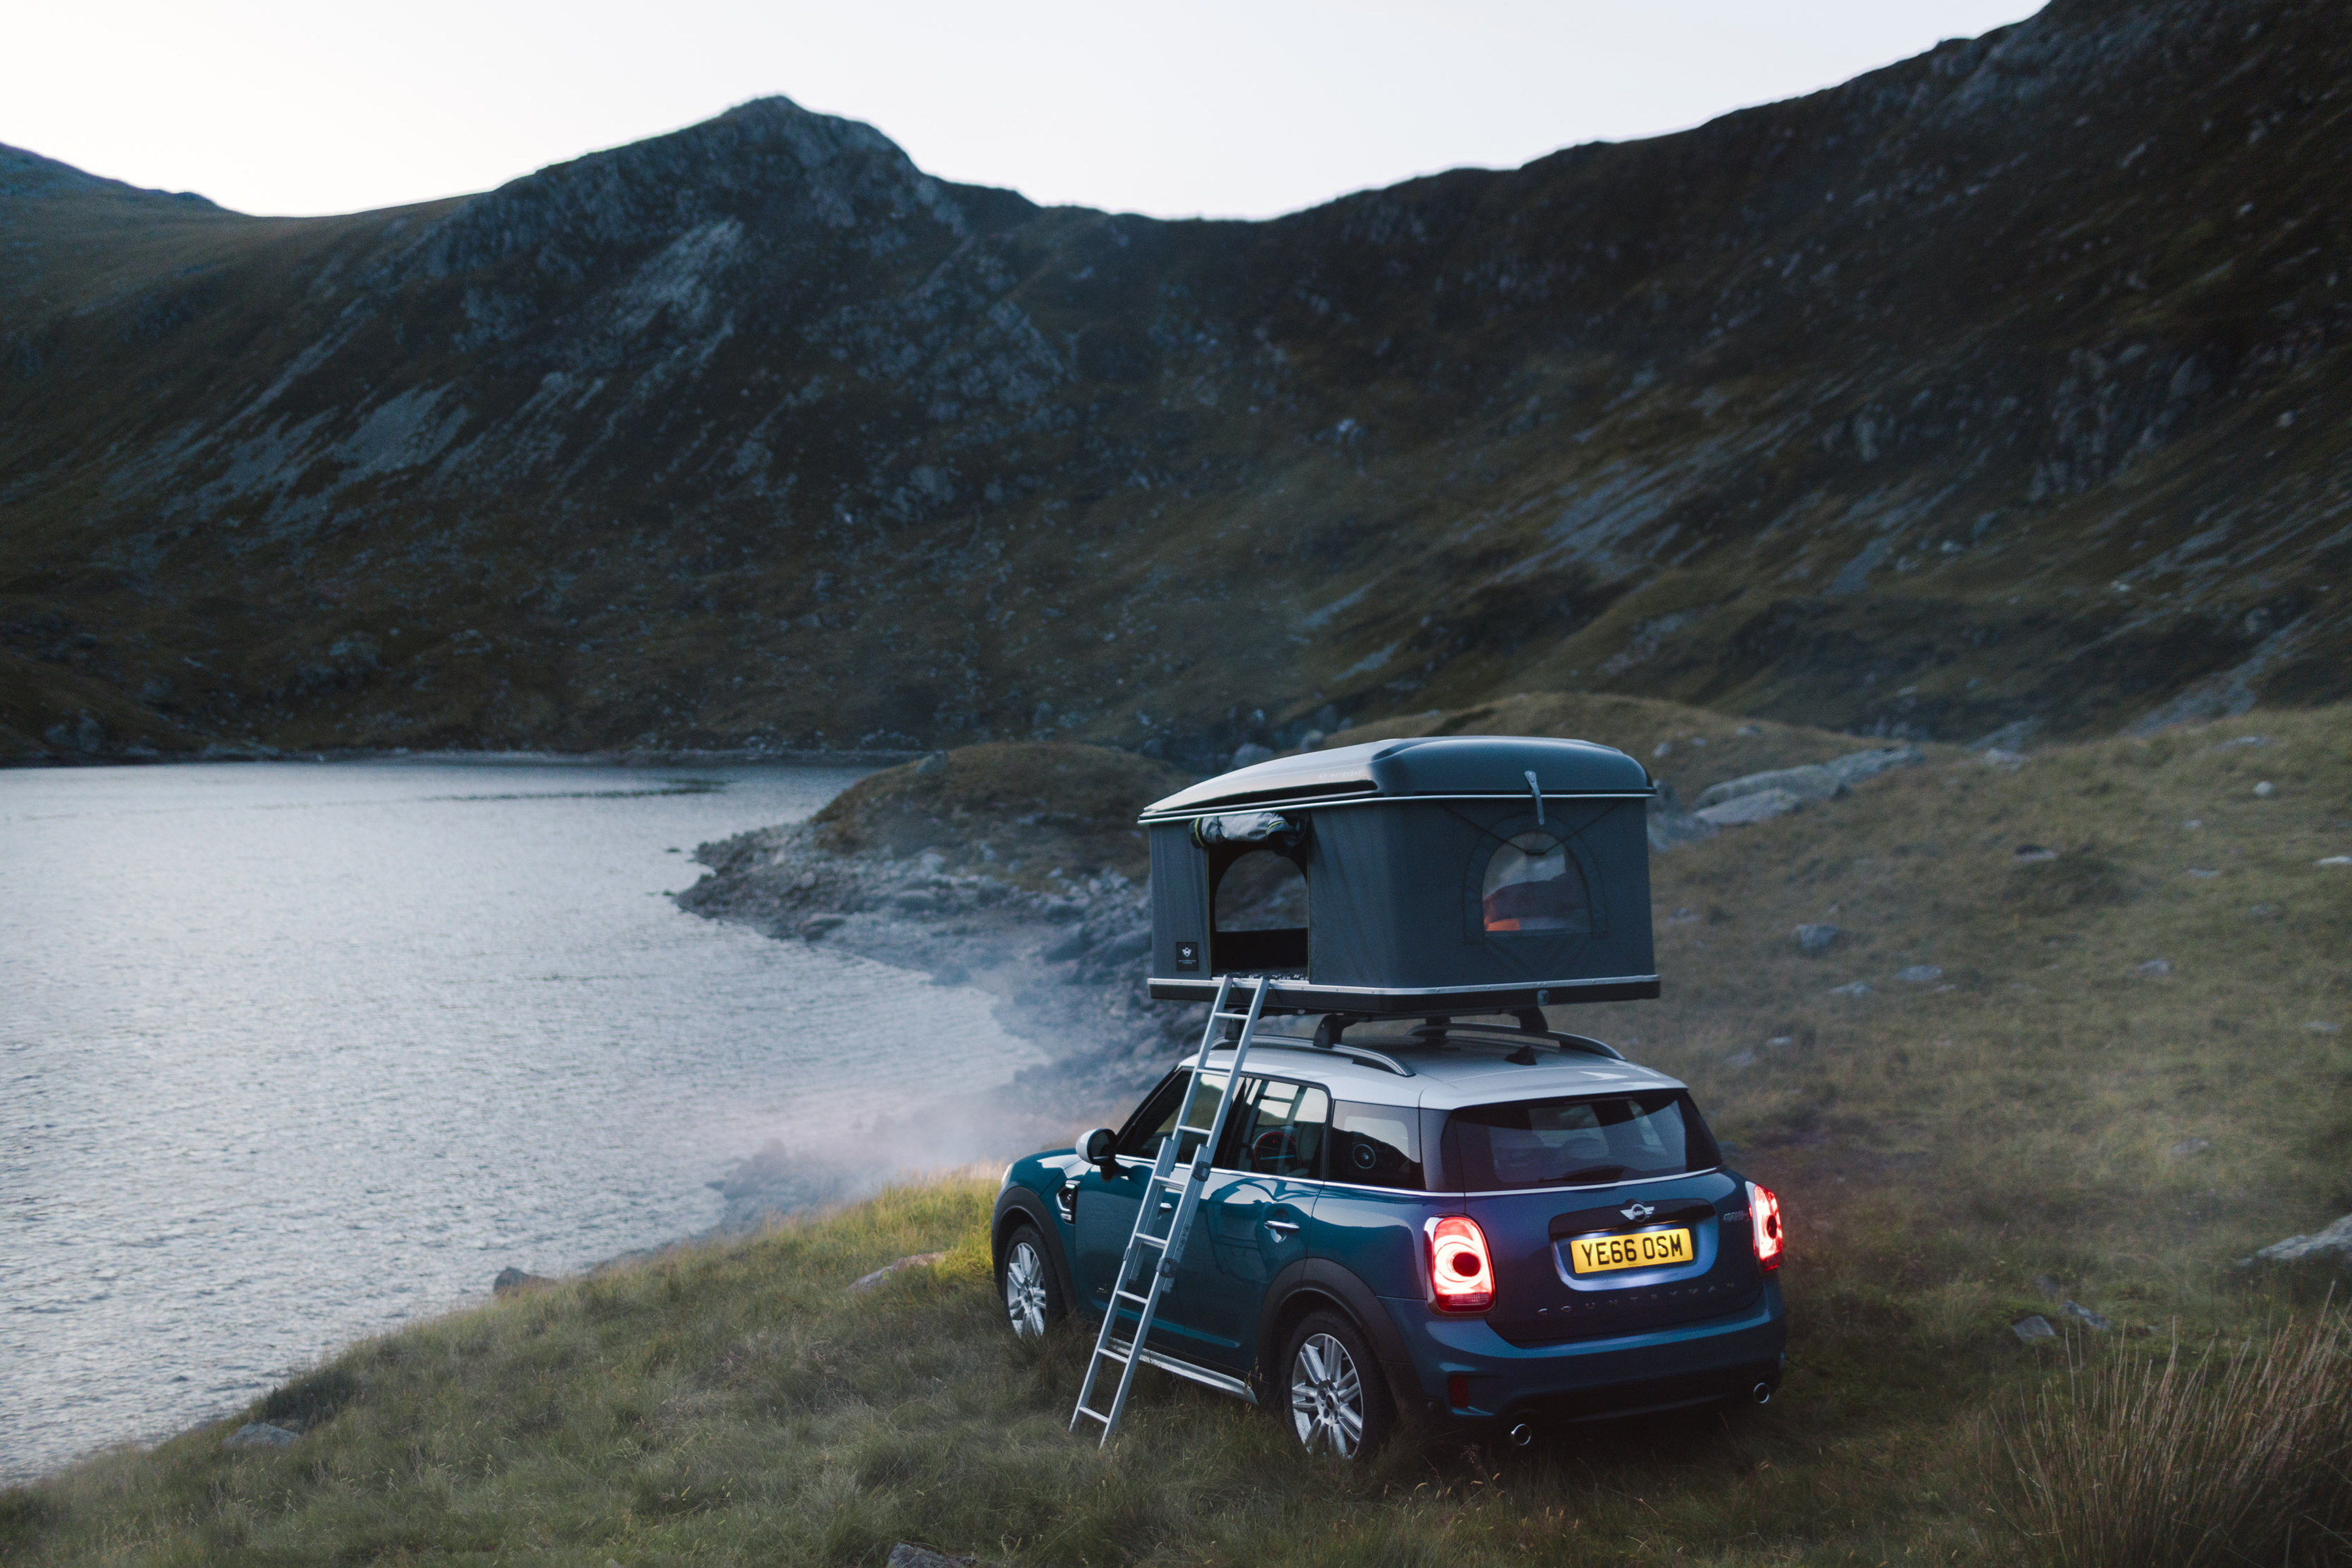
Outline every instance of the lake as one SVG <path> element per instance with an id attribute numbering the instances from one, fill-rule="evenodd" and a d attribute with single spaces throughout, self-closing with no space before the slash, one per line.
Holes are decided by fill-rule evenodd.
<path id="1" fill-rule="evenodd" d="M 984 995 L 807 943 L 778 942 L 679 912 L 666 895 L 692 882 L 697 842 L 809 815 L 859 773 L 801 765 L 618 767 L 548 760 L 401 759 L 0 772 L 0 1479 L 24 1479 L 110 1442 L 156 1437 L 221 1415 L 350 1340 L 484 1299 L 501 1267 L 557 1274 L 709 1228 L 721 1209 L 709 1184 L 770 1140 L 839 1147 L 918 1095 L 993 1088 L 1042 1054 L 996 1026 Z"/>

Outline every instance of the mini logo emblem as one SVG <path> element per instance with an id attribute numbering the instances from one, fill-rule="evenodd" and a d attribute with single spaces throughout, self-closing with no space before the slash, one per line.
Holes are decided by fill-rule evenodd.
<path id="1" fill-rule="evenodd" d="M 1175 945 L 1176 966 L 1179 971 L 1198 971 L 1200 960 L 1200 943 L 1192 942 L 1180 942 Z"/>
<path id="2" fill-rule="evenodd" d="M 1654 1206 L 1637 1201 L 1629 1204 L 1621 1211 L 1630 1222 L 1645 1219 L 1655 1212 Z"/>

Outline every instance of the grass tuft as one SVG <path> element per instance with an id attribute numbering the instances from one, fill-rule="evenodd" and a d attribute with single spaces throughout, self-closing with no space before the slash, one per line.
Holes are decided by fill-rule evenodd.
<path id="1" fill-rule="evenodd" d="M 2289 1323 L 2269 1341 L 2186 1352 L 2176 1342 L 2159 1361 L 2122 1347 L 2071 1359 L 2061 1382 L 2021 1395 L 1994 1417 L 1996 1496 L 2034 1561 L 2056 1568 L 2195 1568 L 2231 1563 L 2339 1563 L 2352 1558 L 2352 1334 L 2341 1312 L 2325 1311 Z"/>

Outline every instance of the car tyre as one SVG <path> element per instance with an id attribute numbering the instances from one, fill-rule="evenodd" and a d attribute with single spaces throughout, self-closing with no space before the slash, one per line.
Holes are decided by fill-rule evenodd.
<path id="1" fill-rule="evenodd" d="M 1385 1443 L 1394 1428 L 1395 1414 L 1391 1393 L 1367 1341 L 1352 1321 L 1332 1311 L 1316 1311 L 1306 1317 L 1293 1331 L 1281 1366 L 1276 1393 L 1293 1434 L 1307 1450 L 1349 1461 L 1369 1457 Z"/>
<path id="2" fill-rule="evenodd" d="M 1005 1309 L 1008 1324 L 1016 1338 L 1030 1340 L 1041 1339 L 1049 1326 L 1063 1320 L 1068 1310 L 1042 1236 L 1034 1226 L 1024 1223 L 1016 1225 L 1005 1238 L 997 1271 L 1000 1300 Z"/>

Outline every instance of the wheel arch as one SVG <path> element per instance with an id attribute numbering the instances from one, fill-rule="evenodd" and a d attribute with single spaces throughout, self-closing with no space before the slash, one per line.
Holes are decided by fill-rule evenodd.
<path id="1" fill-rule="evenodd" d="M 1419 1403 L 1418 1378 L 1402 1338 L 1374 1291 L 1355 1273 L 1328 1259 L 1307 1258 L 1279 1272 L 1267 1289 L 1259 1322 L 1256 1378 L 1262 1392 L 1275 1388 L 1289 1337 L 1305 1317 L 1318 1310 L 1334 1310 L 1353 1323 L 1370 1344 L 1391 1387 L 1391 1396 L 1402 1407 Z"/>
<path id="2" fill-rule="evenodd" d="M 1074 1276 L 1057 1226 L 1045 1201 L 1026 1186 L 1016 1185 L 1006 1188 L 999 1196 L 991 1223 L 992 1273 L 1001 1277 L 1010 1235 L 1016 1226 L 1026 1223 L 1041 1234 L 1050 1268 L 1054 1270 L 1064 1300 L 1076 1309 L 1078 1302 Z"/>

